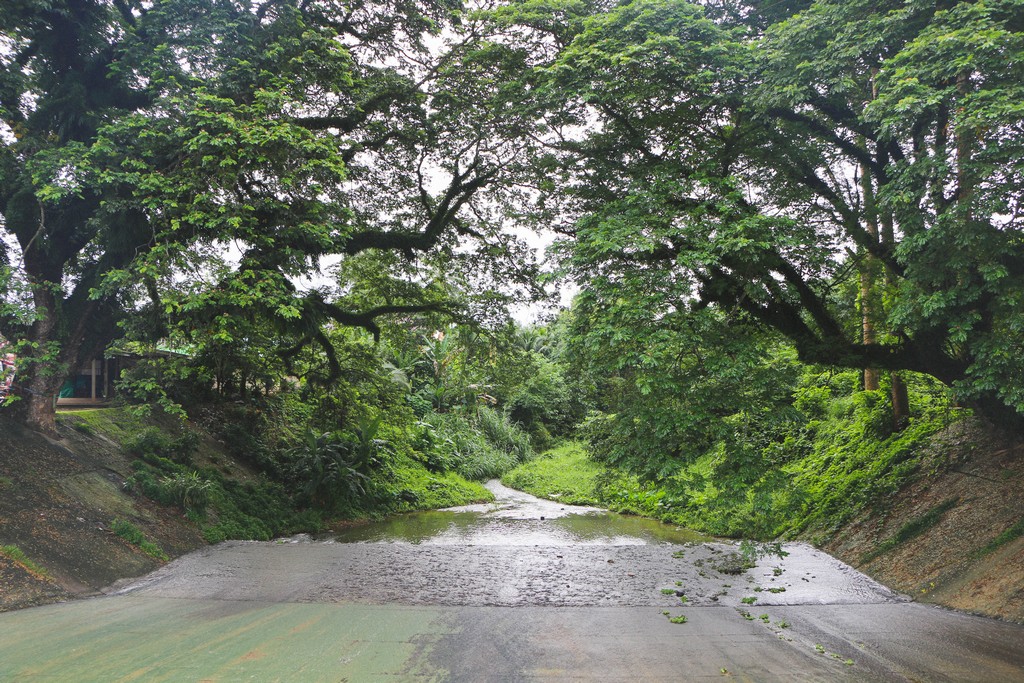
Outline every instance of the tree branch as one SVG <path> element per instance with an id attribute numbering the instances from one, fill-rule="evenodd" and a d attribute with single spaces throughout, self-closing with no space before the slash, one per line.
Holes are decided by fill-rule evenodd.
<path id="1" fill-rule="evenodd" d="M 871 169 L 881 183 L 886 182 L 887 178 L 885 168 L 878 164 L 876 159 L 872 157 L 868 150 L 860 148 L 854 143 L 839 136 L 834 129 L 808 115 L 782 108 L 773 108 L 768 110 L 768 114 L 777 118 L 791 122 L 801 124 L 826 141 L 834 145 L 853 159 Z"/>
<path id="2" fill-rule="evenodd" d="M 455 176 L 422 232 L 412 232 L 369 230 L 356 233 L 348 238 L 341 251 L 347 255 L 354 255 L 370 249 L 386 249 L 410 252 L 428 250 L 437 244 L 447 227 L 454 223 L 458 212 L 478 190 L 487 185 L 497 173 L 496 169 L 476 176 L 467 180 L 476 169 L 476 162 L 466 172 Z"/>
<path id="3" fill-rule="evenodd" d="M 374 337 L 375 341 L 379 341 L 381 330 L 375 319 L 385 315 L 422 313 L 433 312 L 445 312 L 447 309 L 445 305 L 440 303 L 432 303 L 401 305 L 382 305 L 365 311 L 357 312 L 347 311 L 336 305 L 324 302 L 321 310 L 331 319 L 343 325 L 351 327 L 359 327 L 371 333 Z"/>

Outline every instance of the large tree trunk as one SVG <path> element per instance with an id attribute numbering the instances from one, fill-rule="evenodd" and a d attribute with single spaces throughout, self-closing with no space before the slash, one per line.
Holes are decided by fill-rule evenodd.
<path id="1" fill-rule="evenodd" d="M 16 378 L 15 392 L 20 398 L 14 405 L 13 413 L 29 428 L 52 436 L 56 434 L 55 409 L 55 399 L 64 378 L 56 360 L 61 345 L 58 336 L 60 327 L 58 299 L 50 286 L 36 286 L 33 295 L 37 318 L 30 328 L 27 340 L 33 349 L 29 355 L 22 354 L 19 358 L 19 372 Z"/>
<path id="2" fill-rule="evenodd" d="M 899 372 L 894 371 L 890 374 L 891 390 L 891 396 L 893 415 L 893 427 L 894 431 L 901 431 L 908 425 L 910 417 L 909 395 L 907 387 Z"/>
<path id="3" fill-rule="evenodd" d="M 52 436 L 56 436 L 55 401 L 60 387 L 64 381 L 63 377 L 46 376 L 42 373 L 38 372 L 32 375 L 28 382 L 19 387 L 21 399 L 17 405 L 16 413 L 24 424 L 32 430 Z"/>
<path id="4" fill-rule="evenodd" d="M 113 308 L 97 300 L 87 299 L 78 290 L 67 301 L 59 295 L 59 290 L 51 284 L 45 283 L 34 288 L 33 294 L 36 319 L 25 335 L 25 344 L 31 351 L 19 354 L 19 368 L 14 391 L 20 397 L 10 411 L 28 428 L 52 436 L 57 435 L 55 414 L 58 392 L 68 376 L 80 366 L 83 358 L 90 358 L 102 352 L 115 335 Z"/>
<path id="5" fill-rule="evenodd" d="M 875 344 L 877 340 L 875 327 L 876 311 L 876 272 L 878 268 L 875 258 L 865 250 L 861 264 L 860 279 L 860 299 L 862 330 L 862 343 L 867 346 Z M 865 229 L 877 242 L 879 235 L 878 219 L 870 169 L 864 163 L 861 168 L 861 184 L 864 203 Z M 877 391 L 880 387 L 880 371 L 876 368 L 864 368 L 863 373 L 863 388 L 867 391 Z"/>

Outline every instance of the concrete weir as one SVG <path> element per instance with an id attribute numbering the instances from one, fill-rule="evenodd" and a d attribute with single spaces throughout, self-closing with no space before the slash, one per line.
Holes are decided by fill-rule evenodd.
<path id="1" fill-rule="evenodd" d="M 750 568 L 736 545 L 701 538 L 685 530 L 532 498 L 493 483 L 498 503 L 409 516 L 319 539 L 302 536 L 268 543 L 229 542 L 182 557 L 150 575 L 94 599 L 0 614 L 0 681 L 678 681 L 1024 681 L 1024 627 L 912 603 L 824 553 L 804 544 L 785 544 L 785 555 L 761 554 Z"/>

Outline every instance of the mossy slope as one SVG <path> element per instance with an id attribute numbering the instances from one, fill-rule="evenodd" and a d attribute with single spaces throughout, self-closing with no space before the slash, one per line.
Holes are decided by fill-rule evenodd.
<path id="1" fill-rule="evenodd" d="M 139 418 L 119 408 L 61 412 L 58 416 L 59 439 L 50 440 L 0 417 L 0 428 L 6 437 L 0 443 L 0 546 L 16 547 L 28 561 L 20 563 L 4 554 L 0 560 L 0 611 L 95 593 L 121 579 L 145 574 L 163 564 L 163 557 L 173 558 L 209 543 L 231 538 L 260 539 L 300 531 L 314 531 L 336 523 L 315 510 L 298 509 L 290 492 L 255 471 L 253 464 L 230 455 L 226 449 L 196 426 L 167 417 Z M 431 473 L 413 457 L 398 457 L 382 490 L 387 500 L 376 507 L 376 514 L 449 506 L 489 499 L 490 495 L 482 486 L 451 473 Z M 177 474 L 206 483 L 203 510 L 188 509 L 156 494 Z M 166 445 L 182 439 L 189 443 L 187 458 L 131 451 L 141 435 Z M 115 520 L 119 529 L 134 528 L 139 534 L 115 534 Z M 49 577 L 29 570 L 25 564 L 42 568 Z"/>

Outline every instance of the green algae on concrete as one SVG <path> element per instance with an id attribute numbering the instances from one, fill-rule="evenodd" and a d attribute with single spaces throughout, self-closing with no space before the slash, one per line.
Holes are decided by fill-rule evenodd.
<path id="1" fill-rule="evenodd" d="M 399 676 L 401 680 L 438 681 L 446 679 L 446 672 L 429 665 L 429 650 L 446 632 L 437 609 L 417 607 L 287 603 L 275 604 L 235 601 L 186 600 L 119 596 L 37 608 L 0 615 L 0 680 L 63 681 L 211 681 L 368 681 Z"/>

